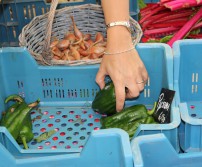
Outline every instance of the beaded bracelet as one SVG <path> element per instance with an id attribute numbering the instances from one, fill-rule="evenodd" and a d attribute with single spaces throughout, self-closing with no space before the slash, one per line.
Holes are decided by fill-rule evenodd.
<path id="1" fill-rule="evenodd" d="M 106 55 L 112 55 L 125 53 L 133 50 L 135 48 L 133 47 L 131 48 L 130 49 L 119 52 L 112 53 L 106 52 L 103 53 Z"/>

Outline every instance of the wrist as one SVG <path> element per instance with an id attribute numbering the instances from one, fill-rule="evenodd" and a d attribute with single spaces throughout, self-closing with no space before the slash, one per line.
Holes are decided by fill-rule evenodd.
<path id="1" fill-rule="evenodd" d="M 114 26 L 107 29 L 107 36 L 109 39 L 113 38 L 111 39 L 116 38 L 121 38 L 119 37 L 123 38 L 128 39 L 126 38 L 131 38 L 131 34 L 126 27 L 122 26 Z"/>
<path id="2" fill-rule="evenodd" d="M 126 27 L 122 26 L 113 26 L 115 27 L 111 27 L 107 29 L 107 51 L 110 52 L 115 52 L 119 51 L 126 50 L 133 47 L 132 38 L 130 33 L 127 29 Z"/>

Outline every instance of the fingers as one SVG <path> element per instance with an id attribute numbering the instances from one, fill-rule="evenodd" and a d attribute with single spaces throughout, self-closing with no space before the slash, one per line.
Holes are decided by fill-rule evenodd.
<path id="1" fill-rule="evenodd" d="M 127 87 L 126 97 L 127 99 L 130 98 L 138 97 L 140 92 L 138 85 L 135 84 Z"/>
<path id="2" fill-rule="evenodd" d="M 142 79 L 144 79 L 145 83 L 147 82 L 148 78 L 148 74 L 145 67 L 142 69 L 142 73 L 141 76 L 142 74 Z"/>
<path id="3" fill-rule="evenodd" d="M 117 84 L 113 86 L 115 86 L 116 101 L 116 108 L 117 112 L 121 111 L 123 109 L 125 100 L 125 86 L 115 82 Z"/>
<path id="4" fill-rule="evenodd" d="M 141 91 L 143 91 L 146 83 L 147 82 L 147 78 L 148 78 L 147 74 L 145 75 L 143 76 L 145 77 L 137 77 L 139 78 L 135 80 L 137 81 L 131 82 L 127 86 L 126 98 L 131 98 L 138 97 Z"/>
<path id="5" fill-rule="evenodd" d="M 148 74 L 143 64 L 143 67 L 141 69 L 141 74 L 139 73 L 140 74 L 136 79 L 133 85 L 130 86 L 132 86 L 130 90 L 133 92 L 135 92 L 134 87 L 136 87 L 136 85 L 138 89 L 135 90 L 140 92 L 143 91 L 144 88 L 146 83 L 147 83 L 148 78 Z M 135 93 L 130 93 L 129 97 L 131 96 L 135 97 L 132 95 Z"/>
<path id="6" fill-rule="evenodd" d="M 105 85 L 105 79 L 106 73 L 100 68 L 96 76 L 96 83 L 99 85 L 100 89 L 103 89 Z"/>
<path id="7" fill-rule="evenodd" d="M 146 81 L 143 77 L 139 78 L 135 81 L 135 82 L 133 86 L 134 87 L 138 86 L 137 87 L 139 92 L 141 92 L 144 88 Z"/>

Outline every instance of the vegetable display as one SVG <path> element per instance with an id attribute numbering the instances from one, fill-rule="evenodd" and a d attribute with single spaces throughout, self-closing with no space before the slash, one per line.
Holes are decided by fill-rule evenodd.
<path id="1" fill-rule="evenodd" d="M 103 129 L 108 128 L 119 128 L 125 130 L 128 134 L 130 138 L 132 138 L 138 128 L 141 124 L 156 124 L 156 123 L 152 115 L 154 113 L 156 106 L 156 102 L 152 110 L 147 110 L 146 106 L 142 104 L 134 105 L 123 109 L 122 111 L 115 114 L 111 116 L 106 117 L 102 117 L 101 120 L 102 127 Z"/>
<path id="2" fill-rule="evenodd" d="M 95 98 L 92 103 L 92 109 L 97 112 L 101 114 L 108 115 L 112 115 L 116 113 L 116 103 L 115 90 L 113 82 L 110 82 L 106 84 L 104 88 L 97 93 Z"/>
<path id="3" fill-rule="evenodd" d="M 130 138 L 132 138 L 138 128 L 141 124 L 156 124 L 156 123 L 152 115 L 153 115 L 154 112 L 156 107 L 156 101 L 152 110 L 147 110 L 146 106 L 142 104 L 134 105 L 123 109 L 122 111 L 118 112 L 116 110 L 116 103 L 115 90 L 113 82 L 111 82 L 111 81 L 106 84 L 104 88 L 98 92 L 95 98 L 92 103 L 92 109 L 96 112 L 103 115 L 103 116 L 100 121 L 102 126 L 101 128 L 103 129 L 112 128 L 119 128 L 124 130 L 128 133 Z"/>
<path id="4" fill-rule="evenodd" d="M 50 47 L 52 55 L 52 59 L 57 60 L 73 61 L 82 60 L 88 60 L 102 58 L 103 55 L 106 47 L 106 42 L 102 33 L 101 32 L 97 32 L 93 40 L 92 35 L 88 33 L 84 34 L 79 30 L 74 20 L 74 16 L 70 16 L 71 20 L 72 20 L 73 32 L 69 32 L 64 35 L 63 39 L 60 39 L 56 38 L 51 42 Z"/>
<path id="5" fill-rule="evenodd" d="M 40 100 L 36 100 L 35 102 L 28 104 L 27 104 L 21 96 L 15 94 L 9 96 L 5 99 L 5 103 L 7 103 L 10 101 L 14 101 L 15 103 L 10 106 L 6 111 L 2 113 L 2 117 L 0 122 L 0 126 L 5 126 L 10 133 L 17 142 L 19 144 L 23 144 L 25 149 L 28 149 L 27 143 L 31 141 L 33 139 L 34 135 L 32 132 L 32 122 L 31 118 L 30 111 L 39 104 Z"/>
<path id="6" fill-rule="evenodd" d="M 197 39 L 202 37 L 202 30 L 201 32 L 202 24 L 202 1 L 190 0 L 189 1 L 185 0 L 160 0 L 160 2 L 153 4 L 149 4 L 145 7 L 140 10 L 140 18 L 139 23 L 142 27 L 144 38 L 143 36 L 142 42 L 161 42 L 166 43 L 172 47 L 173 44 L 176 40 L 193 38 Z"/>

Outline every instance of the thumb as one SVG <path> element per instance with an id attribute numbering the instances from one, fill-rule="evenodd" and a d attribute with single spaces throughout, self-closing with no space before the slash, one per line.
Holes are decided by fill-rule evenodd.
<path id="1" fill-rule="evenodd" d="M 106 73 L 102 70 L 99 69 L 99 70 L 96 76 L 96 83 L 99 85 L 100 89 L 103 89 L 105 85 L 105 79 Z"/>

